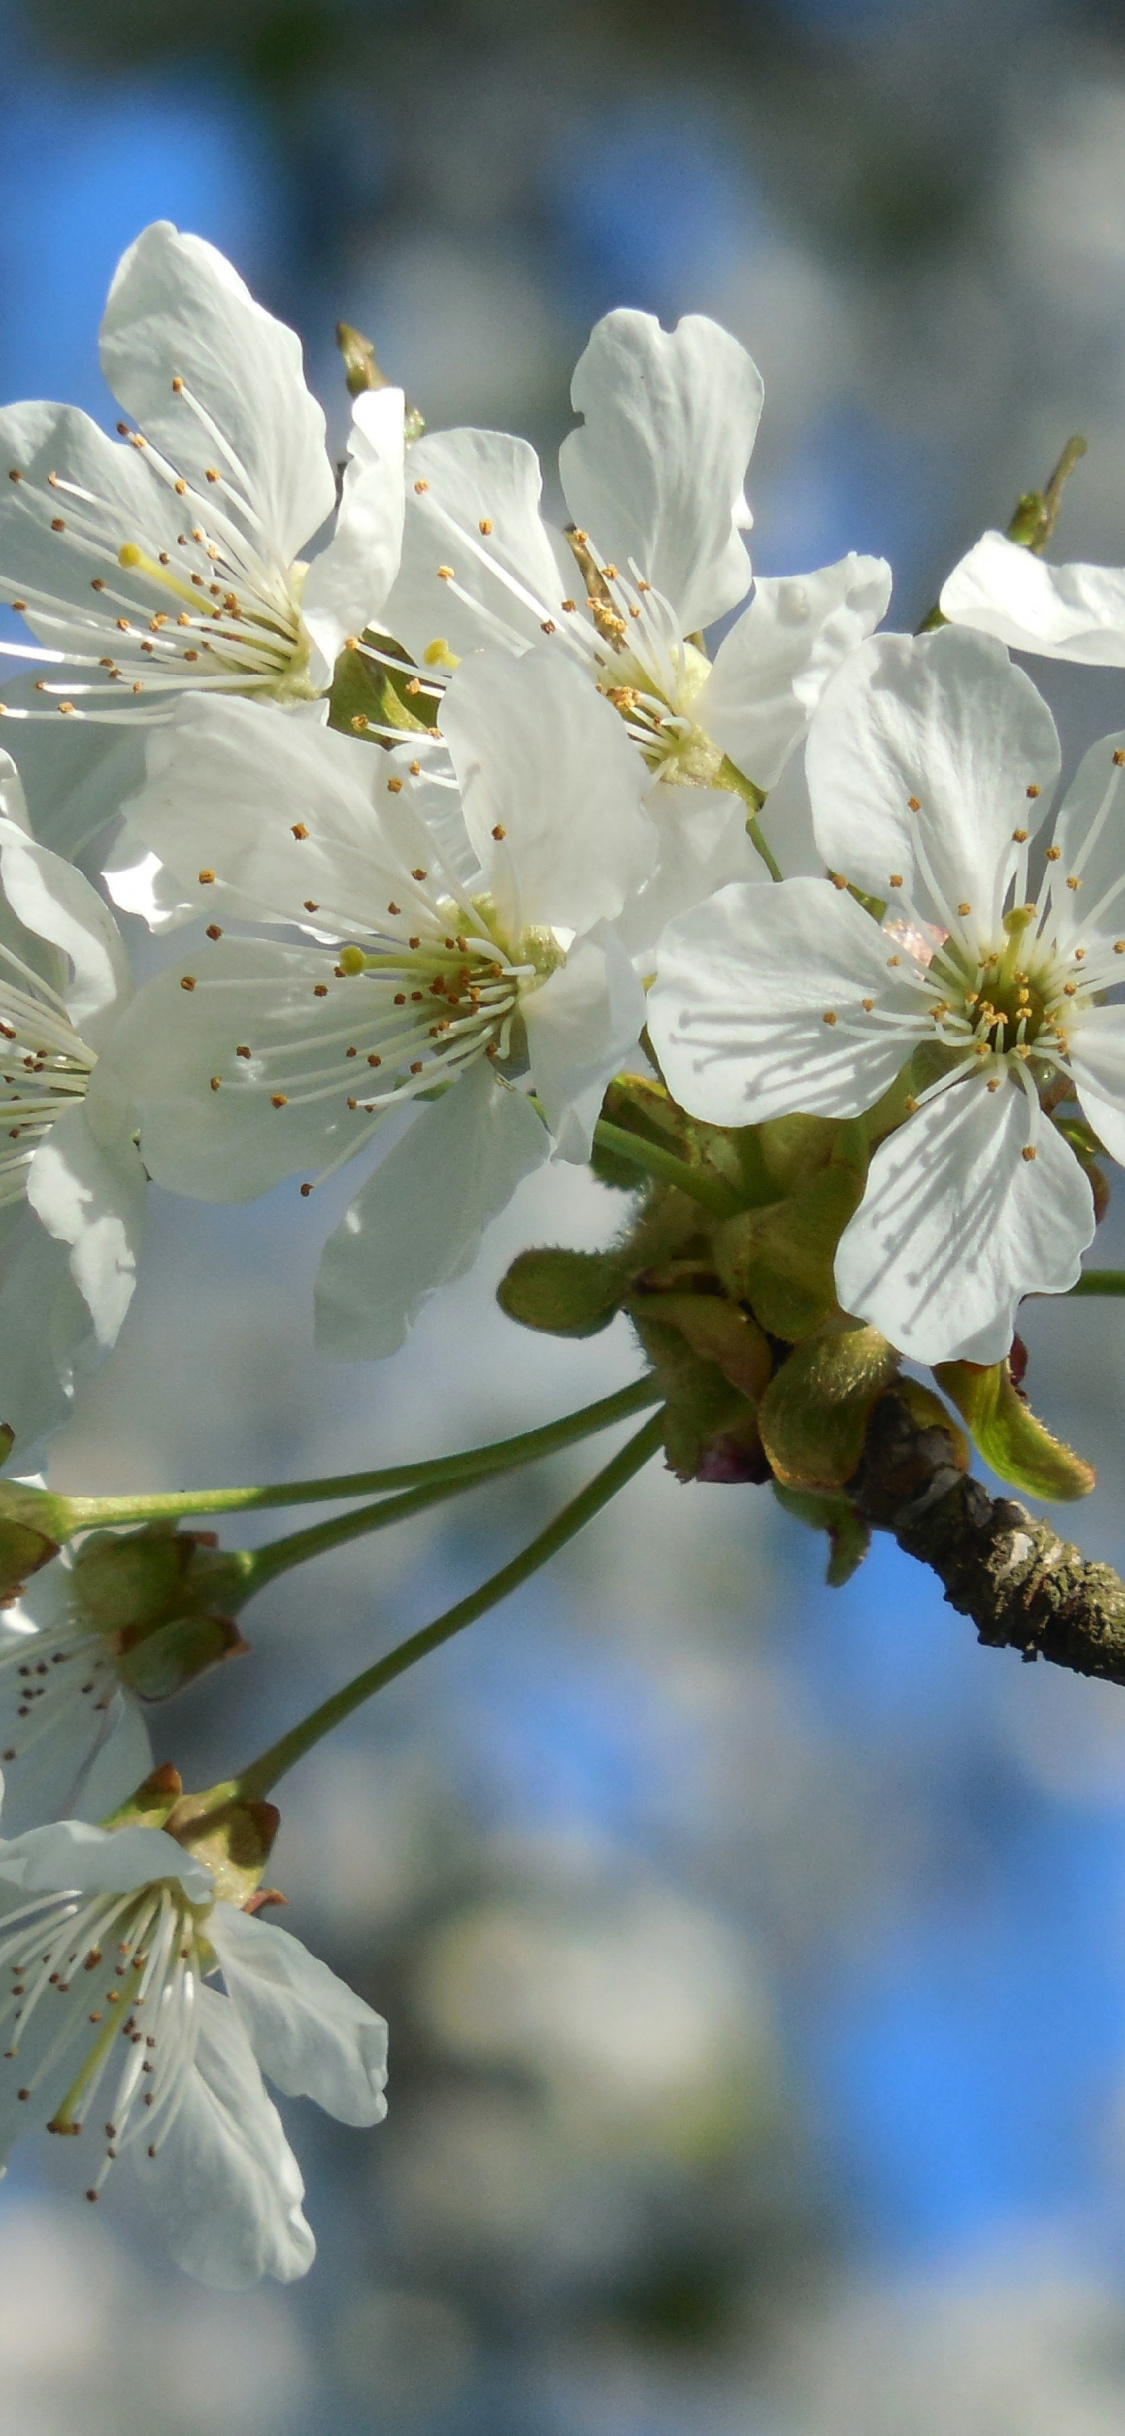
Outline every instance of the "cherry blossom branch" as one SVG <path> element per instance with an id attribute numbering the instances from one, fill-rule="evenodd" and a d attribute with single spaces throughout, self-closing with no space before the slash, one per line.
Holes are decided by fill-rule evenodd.
<path id="1" fill-rule="evenodd" d="M 503 1600 L 539 1570 L 593 1518 L 663 1446 L 663 1418 L 656 1413 L 529 1545 L 476 1589 L 347 1684 L 242 1771 L 234 1788 L 234 1797 L 242 1801 L 261 1799 L 306 1752 L 385 1686 Z"/>
<path id="2" fill-rule="evenodd" d="M 948 1603 L 973 1620 L 984 1645 L 1018 1649 L 1028 1662 L 1040 1657 L 1072 1671 L 1125 1685 L 1125 1583 L 1109 1565 L 1086 1559 L 1078 1548 L 1060 1538 L 1052 1525 L 1010 1498 L 991 1499 L 981 1483 L 959 1469 L 951 1435 L 940 1426 L 921 1427 L 893 1389 L 875 1407 L 861 1471 L 848 1489 L 859 1515 L 872 1526 L 890 1532 L 906 1554 L 931 1567 L 942 1581 Z"/>

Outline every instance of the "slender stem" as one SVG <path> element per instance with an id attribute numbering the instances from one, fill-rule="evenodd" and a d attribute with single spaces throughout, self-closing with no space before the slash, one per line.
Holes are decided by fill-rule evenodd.
<path id="1" fill-rule="evenodd" d="M 766 794 L 735 765 L 729 756 L 724 756 L 718 774 L 719 785 L 740 797 L 747 807 L 746 829 L 753 846 L 766 865 L 773 881 L 781 881 L 783 874 L 761 829 L 758 817 L 766 801 Z"/>
<path id="2" fill-rule="evenodd" d="M 476 1483 L 462 1478 L 433 1483 L 428 1481 L 396 1496 L 386 1498 L 277 1539 L 256 1550 L 243 1552 L 245 1589 L 240 1593 L 240 1604 L 287 1571 L 352 1540 L 386 1528 L 464 1492 Z"/>
<path id="3" fill-rule="evenodd" d="M 605 1119 L 596 1124 L 594 1138 L 597 1145 L 666 1183 L 673 1185 L 719 1217 L 731 1217 L 743 1206 L 734 1190 L 717 1177 L 710 1176 L 681 1159 L 673 1152 Z"/>
<path id="4" fill-rule="evenodd" d="M 479 1479 L 524 1465 L 626 1419 L 657 1399 L 658 1390 L 648 1375 L 609 1396 L 545 1426 L 492 1444 L 446 1457 L 385 1469 L 274 1485 L 103 1498 L 68 1498 L 61 1501 L 71 1533 L 96 1526 L 263 1509 L 393 1491 L 422 1483 L 472 1486 Z"/>
<path id="5" fill-rule="evenodd" d="M 385 1686 L 508 1596 L 539 1570 L 605 1506 L 647 1462 L 662 1444 L 662 1416 L 657 1413 L 527 1547 L 475 1590 L 356 1677 L 250 1764 L 237 1779 L 236 1797 L 245 1800 L 261 1798 L 315 1744 Z"/>
<path id="6" fill-rule="evenodd" d="M 1125 1297 L 1125 1270 L 1091 1269 L 1084 1272 L 1073 1287 L 1067 1291 L 1071 1297 L 1096 1296 Z"/>

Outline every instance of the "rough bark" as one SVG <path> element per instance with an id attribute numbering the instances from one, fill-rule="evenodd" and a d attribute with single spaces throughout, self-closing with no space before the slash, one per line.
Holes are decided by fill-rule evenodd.
<path id="1" fill-rule="evenodd" d="M 941 1428 L 920 1428 L 893 1390 L 881 1399 L 872 1417 L 862 1468 L 848 1488 L 859 1512 L 871 1526 L 891 1532 L 906 1554 L 931 1567 L 942 1581 L 948 1603 L 974 1620 L 982 1644 L 1017 1649 L 1028 1662 L 1040 1657 L 1077 1672 L 1125 1684 L 1125 1583 L 1109 1565 L 1090 1560 L 1014 1499 L 991 1499 L 981 1484 L 958 1467 L 952 1438 Z"/>

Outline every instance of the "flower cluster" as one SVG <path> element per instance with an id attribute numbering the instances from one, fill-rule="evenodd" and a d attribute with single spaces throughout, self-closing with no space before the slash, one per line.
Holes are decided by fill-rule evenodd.
<path id="1" fill-rule="evenodd" d="M 633 1238 L 605 1256 L 545 1255 L 505 1281 L 512 1316 L 581 1333 L 627 1308 L 670 1411 L 663 1443 L 677 1471 L 829 1492 L 855 1473 L 866 1407 L 900 1362 L 1006 1372 L 1020 1299 L 1073 1286 L 1106 1191 L 1098 1158 L 1125 1159 L 1125 735 L 1091 744 L 1050 822 L 1061 754 L 1050 710 L 1008 649 L 1125 665 L 1125 574 L 1049 564 L 1023 541 L 989 533 L 951 575 L 927 632 L 886 632 L 891 570 L 860 553 L 807 573 L 753 575 L 745 484 L 764 396 L 751 356 L 711 320 L 608 313 L 577 364 L 559 471 L 566 524 L 543 515 L 538 461 L 523 439 L 476 429 L 430 434 L 371 366 L 337 477 L 295 336 L 264 311 L 212 247 L 161 222 L 140 235 L 115 274 L 101 333 L 102 364 L 124 414 L 113 439 L 68 406 L 18 403 L 0 412 L 0 569 L 28 640 L 10 643 L 0 797 L 0 1415 L 21 1477 L 122 1325 L 135 1281 L 148 1181 L 215 1203 L 250 1198 L 291 1177 L 314 1209 L 320 1183 L 357 1161 L 355 1194 L 319 1257 L 316 1341 L 344 1358 L 392 1354 L 429 1296 L 472 1264 L 485 1227 L 543 1162 L 591 1163 L 604 1181 L 650 1189 Z M 184 2265 L 226 2283 L 303 2273 L 312 2255 L 299 2174 L 261 2075 L 357 2124 L 381 2115 L 386 2031 L 377 2014 L 258 1913 L 268 1836 L 243 1784 L 186 1801 L 153 1761 L 139 1705 L 243 1647 L 233 1621 L 253 1568 L 161 1531 L 63 1559 L 11 1614 L 0 1647 L 0 1729 L 12 1835 L 0 1844 L 0 2110 L 5 2144 L 32 2122 L 82 2140 L 89 2198 L 128 2147 Z M 843 1361 L 849 1417 L 832 1454 L 812 1424 Z M 157 940 L 138 987 L 111 904 Z M 52 1554 L 18 1507 L 19 1575 Z M 811 831 L 776 807 L 807 790 Z"/>

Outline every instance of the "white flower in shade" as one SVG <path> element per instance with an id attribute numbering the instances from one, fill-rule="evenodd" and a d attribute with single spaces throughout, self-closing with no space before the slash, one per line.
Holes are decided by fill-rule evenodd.
<path id="1" fill-rule="evenodd" d="M 92 886 L 74 867 L 30 838 L 18 773 L 7 754 L 0 754 L 0 1418 L 14 1430 L 21 1454 L 66 1416 L 76 1370 L 114 1343 L 133 1289 L 144 1208 L 145 1176 L 132 1136 L 132 1114 L 108 1078 L 91 1088 L 102 1048 L 132 987 L 124 949 L 111 914 Z"/>
<path id="2" fill-rule="evenodd" d="M 19 2135 L 42 2128 L 75 2142 L 86 2197 L 97 2200 L 116 2157 L 130 2153 L 173 2258 L 202 2281 L 238 2290 L 269 2274 L 287 2282 L 309 2270 L 316 2244 L 302 2212 L 303 2181 L 261 2074 L 287 2095 L 310 2095 L 339 2121 L 372 2125 L 385 2114 L 386 2027 L 382 2020 L 291 1935 L 217 1897 L 210 1870 L 162 1829 L 128 1825 L 114 1831 L 67 1820 L 0 1843 L 0 2150 L 6 2155 Z M 221 1970 L 225 1995 L 210 1983 Z"/>
<path id="3" fill-rule="evenodd" d="M 967 626 L 1028 653 L 1092 666 L 1125 667 L 1125 570 L 1078 562 L 1053 566 L 1036 553 L 991 530 L 974 545 L 947 578 L 940 597 L 941 611 L 951 623 Z"/>
<path id="4" fill-rule="evenodd" d="M 489 645 L 520 653 L 549 637 L 554 648 L 616 705 L 653 778 L 724 791 L 724 757 L 761 790 L 771 788 L 801 738 L 825 681 L 849 650 L 873 630 L 886 610 L 892 578 L 884 561 L 855 555 L 799 578 L 757 579 L 750 599 L 710 662 L 700 634 L 746 599 L 752 577 L 742 533 L 752 522 L 742 486 L 764 398 L 759 373 L 740 343 L 707 317 L 687 315 L 670 334 L 650 315 L 622 309 L 599 321 L 573 375 L 572 402 L 584 421 L 562 444 L 559 475 L 574 529 L 569 539 L 542 519 L 539 461 L 526 441 L 472 428 L 429 435 L 410 448 L 401 566 L 380 623 L 406 646 L 437 688 L 463 655 Z M 680 901 L 756 868 L 741 809 L 730 799 L 720 854 L 713 819 L 698 846 L 699 871 L 692 885 L 689 837 L 699 800 L 683 795 L 651 805 L 677 866 L 674 885 Z M 654 935 L 676 903 L 669 888 L 648 905 Z"/>
<path id="5" fill-rule="evenodd" d="M 59 670 L 6 702 L 11 717 L 28 718 L 34 706 L 70 720 L 130 722 L 158 717 L 184 688 L 240 692 L 288 703 L 323 693 L 342 642 L 379 612 L 397 564 L 403 513 L 403 398 L 399 390 L 371 391 L 356 401 L 342 496 L 331 537 L 309 565 L 301 554 L 336 509 L 336 480 L 325 444 L 324 415 L 305 385 L 299 339 L 258 305 L 231 266 L 208 244 L 161 221 L 143 232 L 116 269 L 101 330 L 101 365 L 127 416 L 115 443 L 77 408 L 29 401 L 0 410 L 0 585 L 38 638 L 23 656 L 59 663 Z M 118 771 L 111 753 L 97 806 L 59 804 L 48 841 L 73 847 L 73 830 L 108 817 Z"/>
<path id="6" fill-rule="evenodd" d="M 689 1110 L 721 1124 L 743 1125 L 797 1110 L 847 1118 L 871 1109 L 920 1050 L 905 1120 L 874 1152 L 862 1205 L 840 1239 L 835 1275 L 840 1303 L 924 1363 L 959 1357 L 990 1364 L 1008 1352 L 1019 1297 L 1070 1288 L 1094 1228 L 1091 1186 L 1044 1108 L 1042 1096 L 1074 1093 L 1109 1154 L 1125 1160 L 1125 1005 L 1106 998 L 1125 978 L 1125 736 L 1111 736 L 1089 750 L 1060 809 L 1038 886 L 1029 877 L 1033 840 L 1058 778 L 1059 747 L 1047 705 L 998 644 L 950 628 L 929 638 L 876 637 L 853 657 L 827 690 L 810 737 L 806 764 L 821 852 L 840 880 L 791 879 L 769 889 L 728 888 L 665 933 L 649 1025 L 671 1087 Z M 890 906 L 881 926 L 842 886 L 845 878 Z"/>
<path id="7" fill-rule="evenodd" d="M 93 1820 L 106 1816 L 146 1776 L 152 1764 L 149 1738 L 137 1699 L 120 1674 L 110 1639 L 81 1621 L 71 1609 L 72 1571 L 63 1557 L 37 1574 L 17 1602 L 0 1614 L 0 1762 L 4 1767 L 4 1824 L 12 1834 L 67 1814 Z"/>
<path id="8" fill-rule="evenodd" d="M 585 1160 L 607 1082 L 636 1044 L 644 1021 L 644 994 L 612 925 L 651 870 L 656 840 L 642 803 L 646 775 L 616 716 L 564 658 L 542 645 L 520 659 L 484 652 L 469 661 L 446 695 L 442 730 L 458 786 L 427 776 L 408 745 L 392 753 L 304 721 L 283 721 L 249 703 L 188 701 L 152 744 L 150 785 L 131 810 L 131 829 L 173 881 L 215 912 L 312 933 L 308 945 L 226 934 L 217 920 L 197 950 L 144 988 L 114 1039 L 114 1070 L 140 1113 L 142 1153 L 151 1175 L 172 1189 L 219 1201 L 248 1198 L 304 1167 L 321 1180 L 365 1148 L 390 1113 L 437 1094 L 361 1191 L 326 1248 L 318 1286 L 318 1336 L 325 1349 L 349 1356 L 393 1351 L 423 1296 L 470 1264 L 484 1224 L 507 1202 L 520 1179 L 550 1154 Z"/>

